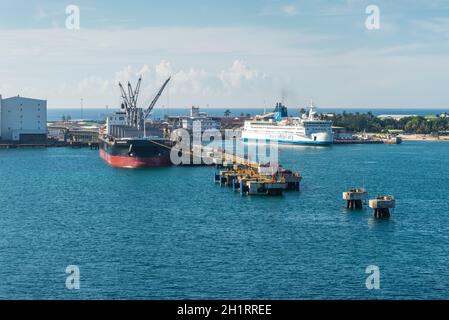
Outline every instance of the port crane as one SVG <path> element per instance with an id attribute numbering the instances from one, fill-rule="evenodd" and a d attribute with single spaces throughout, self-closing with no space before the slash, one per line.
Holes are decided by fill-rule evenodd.
<path id="1" fill-rule="evenodd" d="M 136 128 L 140 131 L 143 127 L 145 137 L 145 121 L 150 114 L 158 100 L 171 78 L 170 77 L 165 81 L 152 101 L 145 111 L 137 106 L 138 97 L 140 92 L 142 77 L 140 77 L 134 90 L 130 82 L 127 83 L 127 93 L 124 86 L 119 82 L 119 86 L 120 88 L 122 101 L 121 108 L 125 110 L 126 116 L 127 125 Z"/>
<path id="2" fill-rule="evenodd" d="M 147 118 L 153 109 L 159 98 L 167 85 L 171 78 L 170 76 L 164 83 L 157 94 L 154 98 L 153 100 L 147 109 L 144 113 L 144 120 Z"/>

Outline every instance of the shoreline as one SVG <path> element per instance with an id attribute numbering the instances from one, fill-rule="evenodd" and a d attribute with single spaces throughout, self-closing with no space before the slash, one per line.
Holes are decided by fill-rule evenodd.
<path id="1" fill-rule="evenodd" d="M 373 139 L 386 140 L 390 138 L 395 137 L 400 138 L 403 142 L 406 141 L 419 141 L 440 142 L 449 142 L 449 135 L 438 136 L 434 136 L 431 134 L 402 134 L 396 135 L 398 136 L 393 135 L 374 133 L 356 133 L 355 136 L 362 136 L 369 137 Z"/>
<path id="2" fill-rule="evenodd" d="M 408 135 L 401 135 L 397 136 L 400 138 L 404 141 L 421 141 L 440 142 L 449 142 L 449 136 L 440 136 L 436 137 L 429 134 L 412 134 Z"/>

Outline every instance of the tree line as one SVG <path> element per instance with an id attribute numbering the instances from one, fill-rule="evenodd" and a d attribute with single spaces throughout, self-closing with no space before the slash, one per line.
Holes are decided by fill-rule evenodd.
<path id="1" fill-rule="evenodd" d="M 333 121 L 333 126 L 343 127 L 352 132 L 366 132 L 379 133 L 386 132 L 390 130 L 402 130 L 407 133 L 426 134 L 433 134 L 444 131 L 449 131 L 449 117 L 442 117 L 428 118 L 421 116 L 406 117 L 399 120 L 388 118 L 381 119 L 375 116 L 371 112 L 365 113 L 350 113 L 345 112 L 332 116 L 325 115 L 321 118 Z"/>

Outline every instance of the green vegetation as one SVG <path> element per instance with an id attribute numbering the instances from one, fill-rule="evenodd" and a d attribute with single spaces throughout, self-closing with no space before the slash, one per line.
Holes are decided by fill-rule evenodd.
<path id="1" fill-rule="evenodd" d="M 449 117 L 444 118 L 436 117 L 430 117 L 416 116 L 403 118 L 399 120 L 391 119 L 381 119 L 375 116 L 371 112 L 365 113 L 348 113 L 344 112 L 341 114 L 337 114 L 333 117 L 325 116 L 324 119 L 333 121 L 333 125 L 346 128 L 348 131 L 355 132 L 368 132 L 377 133 L 386 132 L 390 130 L 402 130 L 407 133 L 426 134 L 430 134 L 445 131 L 449 131 Z"/>

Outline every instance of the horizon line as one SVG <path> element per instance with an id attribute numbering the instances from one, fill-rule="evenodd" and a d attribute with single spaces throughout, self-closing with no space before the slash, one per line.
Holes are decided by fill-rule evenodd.
<path id="1" fill-rule="evenodd" d="M 337 110 L 344 109 L 363 109 L 384 110 L 393 109 L 416 110 L 422 110 L 426 109 L 433 110 L 442 110 L 449 109 L 449 107 L 428 107 L 430 106 L 422 107 L 417 106 L 403 107 L 388 107 L 380 106 L 382 107 L 352 106 L 346 106 L 342 107 L 334 106 L 314 106 L 320 109 L 333 109 Z M 199 108 L 204 110 L 211 109 L 236 109 L 240 110 L 245 109 L 269 109 L 272 107 L 254 106 L 229 107 L 213 106 L 199 106 Z M 88 107 L 84 106 L 82 109 L 85 110 L 116 110 L 121 108 L 119 107 Z M 70 110 L 81 109 L 81 107 L 47 107 L 47 110 L 60 110 L 65 109 Z M 189 109 L 192 107 L 180 107 L 155 107 L 154 110 L 180 109 Z M 294 109 L 299 109 L 303 108 L 306 109 L 310 106 L 305 107 L 297 106 L 286 107 Z"/>

